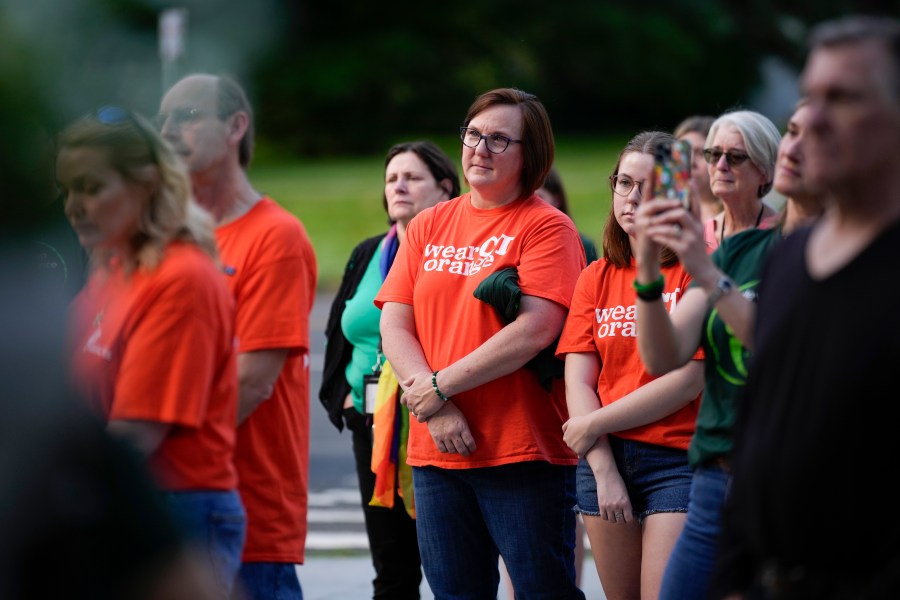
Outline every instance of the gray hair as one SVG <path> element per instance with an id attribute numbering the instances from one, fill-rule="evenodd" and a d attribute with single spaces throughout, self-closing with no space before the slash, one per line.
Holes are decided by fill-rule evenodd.
<path id="1" fill-rule="evenodd" d="M 781 135 L 778 129 L 771 120 L 758 112 L 746 110 L 736 110 L 720 115 L 711 125 L 706 142 L 706 147 L 710 147 L 717 132 L 721 127 L 726 126 L 734 128 L 741 134 L 747 153 L 754 165 L 764 173 L 766 183 L 759 188 L 758 193 L 759 198 L 765 196 L 771 189 L 773 181 L 778 149 L 781 139 Z"/>

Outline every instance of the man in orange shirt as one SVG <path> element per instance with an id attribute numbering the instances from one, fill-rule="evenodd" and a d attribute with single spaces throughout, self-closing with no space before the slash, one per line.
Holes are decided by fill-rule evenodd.
<path id="1" fill-rule="evenodd" d="M 302 599 L 302 592 L 294 565 L 303 563 L 306 531 L 309 449 L 309 315 L 315 296 L 317 268 L 314 252 L 301 221 L 252 188 L 245 170 L 252 156 L 253 132 L 252 109 L 241 86 L 226 77 L 195 73 L 180 80 L 163 97 L 158 118 L 161 133 L 188 165 L 196 198 L 217 221 L 216 236 L 224 272 L 235 299 L 239 390 L 238 435 L 235 459 L 239 477 L 239 489 L 249 520 L 240 576 L 243 592 L 250 598 Z"/>

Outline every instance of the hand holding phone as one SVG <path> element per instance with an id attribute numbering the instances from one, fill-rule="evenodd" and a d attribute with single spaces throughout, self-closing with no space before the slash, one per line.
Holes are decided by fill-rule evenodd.
<path id="1" fill-rule="evenodd" d="M 686 210 L 690 210 L 690 186 L 691 146 L 686 140 L 678 140 L 671 144 L 665 144 L 659 148 L 655 155 L 654 180 L 654 197 L 661 197 L 669 199 L 678 199 Z"/>

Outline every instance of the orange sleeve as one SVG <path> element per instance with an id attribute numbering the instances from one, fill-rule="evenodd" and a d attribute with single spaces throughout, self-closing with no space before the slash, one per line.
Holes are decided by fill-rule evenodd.
<path id="1" fill-rule="evenodd" d="M 144 307 L 136 307 L 137 318 L 127 332 L 128 339 L 116 382 L 114 401 L 108 418 L 143 420 L 197 427 L 202 423 L 213 382 L 216 360 L 215 341 L 218 335 L 209 317 L 204 313 L 210 291 L 198 274 L 181 272 L 180 276 L 161 279 L 156 286 L 157 294 L 147 294 Z"/>
<path id="2" fill-rule="evenodd" d="M 237 311 L 235 324 L 239 345 L 239 352 L 267 349 L 284 348 L 303 351 L 307 349 L 309 337 L 309 315 L 314 299 L 316 275 L 316 264 L 311 245 L 305 235 L 299 237 L 292 223 L 281 223 L 265 236 L 259 260 L 254 263 L 251 272 L 247 273 L 236 299 Z"/>
<path id="3" fill-rule="evenodd" d="M 567 353 L 584 352 L 597 352 L 593 334 L 595 323 L 594 314 L 597 300 L 594 296 L 597 269 L 593 266 L 601 263 L 596 260 L 592 265 L 582 271 L 576 284 L 568 314 L 556 352 L 557 356 L 561 358 Z"/>

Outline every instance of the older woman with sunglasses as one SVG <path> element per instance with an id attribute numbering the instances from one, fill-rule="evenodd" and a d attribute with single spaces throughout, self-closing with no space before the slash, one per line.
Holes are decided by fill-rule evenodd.
<path id="1" fill-rule="evenodd" d="M 106 423 L 109 431 L 130 441 L 145 459 L 160 488 L 161 498 L 189 539 L 196 541 L 225 598 L 229 593 L 239 566 L 245 531 L 245 513 L 236 488 L 237 476 L 233 462 L 237 403 L 237 384 L 232 300 L 217 262 L 211 219 L 191 198 L 189 177 L 177 156 L 146 121 L 131 112 L 109 106 L 75 122 L 60 134 L 56 175 L 64 194 L 65 212 L 82 245 L 91 253 L 92 273 L 83 291 L 74 299 L 71 330 L 73 379 L 76 389 Z"/>
<path id="2" fill-rule="evenodd" d="M 482 94 L 471 105 L 461 131 L 463 172 L 471 192 L 421 211 L 407 226 L 406 238 L 375 301 L 382 308 L 381 327 L 384 350 L 404 389 L 403 401 L 412 415 L 406 460 L 413 468 L 419 546 L 426 577 L 436 598 L 494 598 L 499 588 L 498 554 L 503 558 L 518 598 L 584 598 L 574 583 L 574 478 L 577 459 L 559 435 L 566 412 L 563 379 L 543 380 L 526 365 L 559 337 L 578 275 L 586 263 L 581 242 L 572 220 L 535 195 L 551 167 L 555 148 L 548 115 L 536 96 L 506 87 Z M 510 323 L 493 305 L 473 295 L 484 286 L 502 288 L 506 280 L 522 293 Z"/>
<path id="3" fill-rule="evenodd" d="M 719 246 L 725 238 L 747 229 L 772 227 L 777 219 L 776 211 L 763 202 L 763 197 L 771 190 L 775 169 L 776 155 L 781 136 L 773 123 L 762 114 L 752 111 L 741 110 L 728 112 L 717 118 L 710 127 L 703 153 L 709 173 L 709 184 L 714 196 L 721 200 L 724 210 L 705 223 L 704 236 L 710 253 Z"/>
<path id="4" fill-rule="evenodd" d="M 675 201 L 654 199 L 639 206 L 635 220 L 638 242 L 636 284 L 644 286 L 660 281 L 659 247 L 672 248 L 695 280 L 671 314 L 665 308 L 658 294 L 640 297 L 637 307 L 638 346 L 647 370 L 659 374 L 680 368 L 691 359 L 700 342 L 705 354 L 705 383 L 694 435 L 687 452 L 693 472 L 687 520 L 670 557 L 662 583 L 660 598 L 678 600 L 708 597 L 708 589 L 721 531 L 720 518 L 730 480 L 730 459 L 739 400 L 744 389 L 753 345 L 752 333 L 756 315 L 756 295 L 764 260 L 785 234 L 812 221 L 824 211 L 820 195 L 803 176 L 802 140 L 809 121 L 808 109 L 801 105 L 792 116 L 785 136 L 780 143 L 774 182 L 776 189 L 788 197 L 784 218 L 771 230 L 753 228 L 727 238 L 711 256 L 707 253 L 701 222 Z"/>

